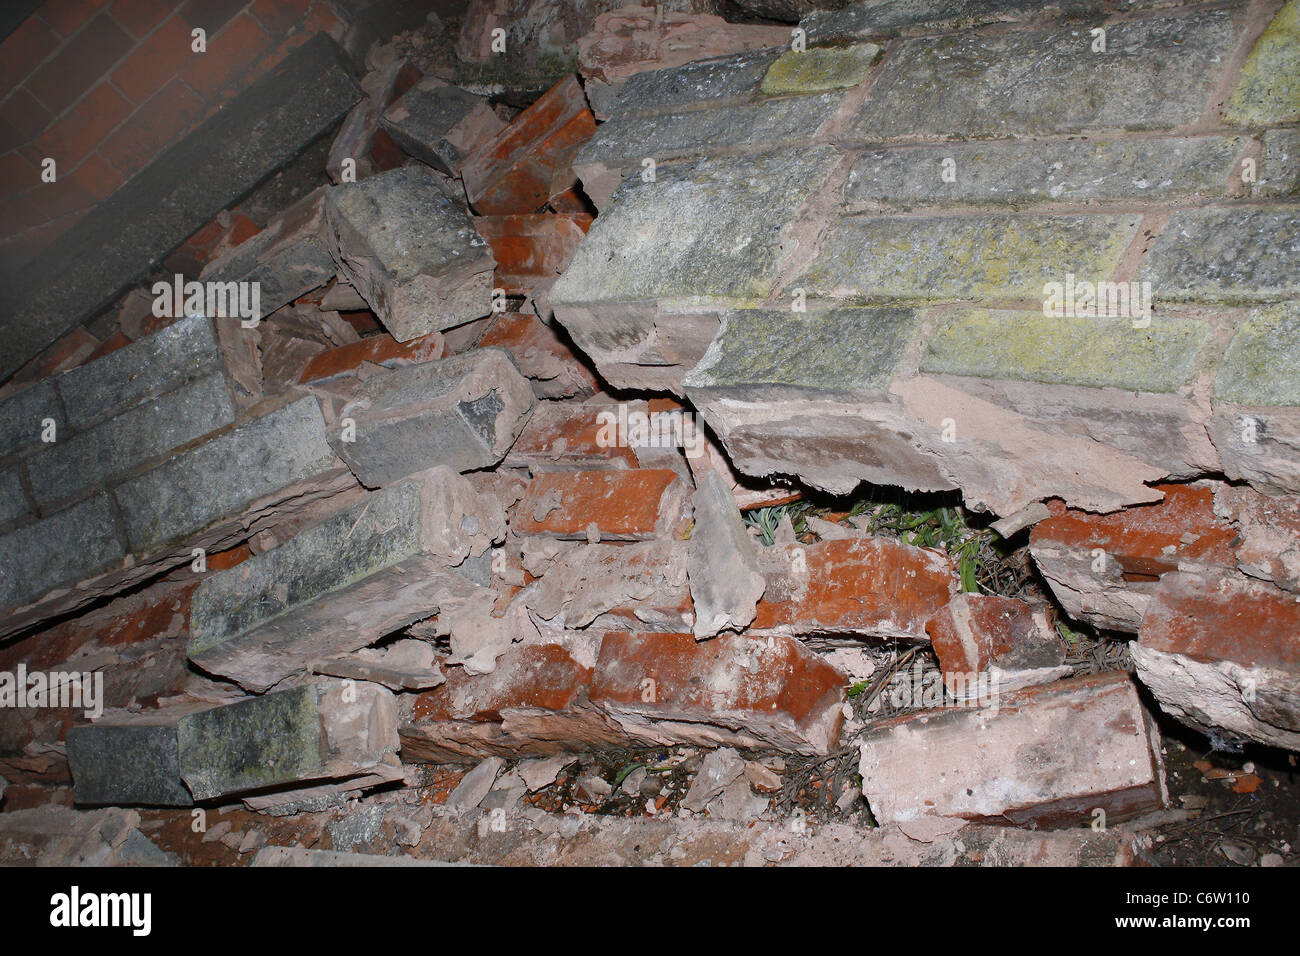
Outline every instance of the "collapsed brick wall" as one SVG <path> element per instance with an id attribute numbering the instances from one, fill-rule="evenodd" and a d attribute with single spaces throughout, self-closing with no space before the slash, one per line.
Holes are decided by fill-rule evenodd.
<path id="1" fill-rule="evenodd" d="M 1108 51 L 1092 50 L 1088 25 L 1034 4 L 854 5 L 804 21 L 808 50 L 769 49 L 770 25 L 709 34 L 686 14 L 649 20 L 659 35 L 722 58 L 663 67 L 635 38 L 646 11 L 602 13 L 595 41 L 579 45 L 587 86 L 567 76 L 522 111 L 489 102 L 399 45 L 376 49 L 324 165 L 330 179 L 257 229 L 228 214 L 177 252 L 204 281 L 258 289 L 258 315 L 217 316 L 203 300 L 158 316 L 138 289 L 115 312 L 121 339 L 9 384 L 0 403 L 0 607 L 0 672 L 94 669 L 106 679 L 105 712 L 92 722 L 65 709 L 0 713 L 0 765 L 23 795 L 70 784 L 75 803 L 186 807 L 239 799 L 251 812 L 308 813 L 375 787 L 415 788 L 423 762 L 475 763 L 446 806 L 507 808 L 556 779 L 570 751 L 689 746 L 711 748 L 681 807 L 719 819 L 752 821 L 782 784 L 772 769 L 730 748 L 828 758 L 843 744 L 863 782 L 831 801 L 867 800 L 878 821 L 927 841 L 971 822 L 1068 827 L 1101 811 L 1116 822 L 1168 804 L 1160 737 L 1130 675 L 1075 667 L 1045 603 L 980 592 L 945 551 L 880 536 L 853 511 L 782 524 L 760 545 L 739 513 L 802 496 L 788 476 L 840 493 L 867 482 L 963 493 L 1011 534 L 1032 524 L 1032 556 L 1070 617 L 1133 635 L 1136 672 L 1167 711 L 1212 735 L 1296 747 L 1297 519 L 1290 425 L 1295 132 L 1293 2 L 1201 5 L 1085 4 L 1066 12 L 1102 18 Z M 1044 318 L 1032 302 L 1061 267 L 1119 281 L 1157 269 L 1155 316 Z M 872 699 L 922 647 L 934 652 L 937 699 L 882 720 L 848 698 L 875 674 Z M 1262 452 L 1226 451 L 1214 421 L 1252 420 Z M 913 646 L 878 673 L 863 647 Z M 960 109 L 939 65 L 964 56 Z M 586 775 L 577 792 L 594 806 L 612 785 Z M 1270 239 L 1235 257 L 1221 238 Z"/>

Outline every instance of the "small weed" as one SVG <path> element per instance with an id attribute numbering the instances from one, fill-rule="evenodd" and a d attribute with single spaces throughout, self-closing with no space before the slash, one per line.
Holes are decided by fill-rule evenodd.
<path id="1" fill-rule="evenodd" d="M 746 525 L 759 531 L 764 545 L 769 547 L 774 544 L 776 531 L 784 517 L 789 516 L 796 536 L 807 533 L 805 516 L 813 507 L 809 501 L 798 501 L 785 504 L 756 509 L 742 513 L 742 519 Z"/>

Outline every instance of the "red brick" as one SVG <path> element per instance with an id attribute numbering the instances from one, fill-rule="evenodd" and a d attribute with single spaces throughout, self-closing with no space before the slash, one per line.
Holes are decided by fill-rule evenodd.
<path id="1" fill-rule="evenodd" d="M 524 215 L 479 217 L 475 221 L 476 231 L 488 242 L 497 263 L 497 283 L 509 293 L 527 293 L 540 283 L 554 280 L 564 271 L 593 220 L 586 215 L 532 214 Z"/>
<path id="2" fill-rule="evenodd" d="M 163 261 L 168 270 L 186 275 L 197 275 L 207 263 L 225 254 L 262 230 L 246 215 L 236 212 L 226 212 L 193 234 Z"/>
<path id="3" fill-rule="evenodd" d="M 392 367 L 435 360 L 442 357 L 444 348 L 441 333 L 433 332 L 404 343 L 398 341 L 386 332 L 328 350 L 312 358 L 302 373 L 300 382 L 307 383 L 354 371 L 365 361 Z"/>
<path id="4" fill-rule="evenodd" d="M 925 628 L 940 663 L 945 683 L 950 693 L 960 698 L 974 695 L 978 676 L 991 672 L 1000 691 L 1008 691 L 1030 683 L 1044 683 L 1069 674 L 1063 666 L 1067 648 L 1048 623 L 1045 608 L 1033 606 L 1023 601 L 995 595 L 959 594 L 927 622 Z"/>
<path id="5" fill-rule="evenodd" d="M 32 189 L 0 201 L 0 223 L 10 235 L 17 234 L 40 225 L 49 219 L 47 212 L 37 197 L 39 189 Z"/>
<path id="6" fill-rule="evenodd" d="M 1300 602 L 1296 595 L 1264 583 L 1233 577 L 1179 573 L 1166 576 L 1155 590 L 1142 621 L 1139 640 L 1144 648 L 1181 655 L 1200 661 L 1232 661 L 1247 667 L 1265 667 L 1300 673 Z"/>
<path id="7" fill-rule="evenodd" d="M 346 29 L 346 25 L 335 13 L 328 3 L 318 0 L 311 9 L 299 32 L 293 39 L 297 42 L 301 42 L 318 32 L 326 32 L 336 40 L 341 40 Z"/>
<path id="8" fill-rule="evenodd" d="M 250 69 L 273 45 L 265 30 L 249 14 L 243 14 L 229 24 L 214 37 L 210 33 L 206 53 L 197 54 L 181 74 L 186 82 L 205 99 L 212 100 L 220 93 L 234 88 Z"/>
<path id="9" fill-rule="evenodd" d="M 190 25 L 179 17 L 171 17 L 133 50 L 113 72 L 111 81 L 134 103 L 143 103 L 191 61 L 209 54 L 193 52 Z"/>
<path id="10" fill-rule="evenodd" d="M 365 336 L 384 331 L 373 313 L 368 310 L 350 311 L 341 312 L 340 316 L 360 335 Z"/>
<path id="11" fill-rule="evenodd" d="M 107 14 L 100 14 L 88 23 L 49 60 L 33 73 L 27 84 L 28 89 L 55 115 L 61 113 L 96 83 L 133 46 L 133 39 Z"/>
<path id="12" fill-rule="evenodd" d="M 561 398 L 577 395 L 590 395 L 601 389 L 599 380 L 584 360 L 577 355 L 567 340 L 567 335 L 530 314 L 522 313 L 503 313 L 492 319 L 490 327 L 478 342 L 479 347 L 499 347 L 510 353 L 521 373 L 531 380 L 534 393 L 541 398 Z"/>
<path id="13" fill-rule="evenodd" d="M 127 180 L 168 146 L 179 139 L 201 120 L 205 109 L 202 100 L 179 79 L 174 79 L 139 109 L 104 142 L 99 151 Z"/>
<path id="14" fill-rule="evenodd" d="M 16 373 L 10 381 L 16 383 L 44 379 L 54 374 L 82 365 L 101 346 L 97 339 L 82 327 L 76 327 L 62 336 Z"/>
<path id="15" fill-rule="evenodd" d="M 376 128 L 372 133 L 368 155 L 369 164 L 373 172 L 377 173 L 397 168 L 406 164 L 409 158 L 406 153 L 383 128 Z"/>
<path id="16" fill-rule="evenodd" d="M 79 222 L 86 214 L 86 209 L 47 222 L 23 232 L 16 238 L 6 240 L 5 244 L 0 250 L 0 258 L 4 259 L 7 268 L 29 262 L 63 233 Z M 0 210 L 0 222 L 6 222 L 4 213 Z"/>
<path id="17" fill-rule="evenodd" d="M 75 32 L 94 14 L 106 5 L 106 0 L 46 0 L 40 6 L 39 15 L 57 32 L 66 38 Z"/>
<path id="18" fill-rule="evenodd" d="M 860 766 L 863 792 L 877 820 L 928 833 L 927 822 L 966 821 L 1060 828 L 1094 820 L 1093 810 L 1103 809 L 1108 824 L 1164 807 L 1168 802 L 1158 734 L 1127 674 L 1112 672 L 1028 688 L 999 698 L 992 707 L 948 707 L 915 711 L 874 725 L 863 739 Z"/>
<path id="19" fill-rule="evenodd" d="M 458 667 L 448 669 L 446 684 L 420 695 L 404 695 L 401 734 L 403 759 L 418 761 L 449 762 L 475 761 L 488 753 L 510 757 L 628 746 L 631 742 L 624 733 L 587 700 L 592 670 L 578 661 L 569 647 L 554 643 L 514 645 L 500 658 L 491 674 L 467 675 Z"/>
<path id="20" fill-rule="evenodd" d="M 87 208 L 96 202 L 96 198 L 76 177 L 74 173 L 62 169 L 57 180 L 51 183 L 42 183 L 33 193 L 33 197 L 39 204 L 45 215 L 47 221 Z"/>
<path id="21" fill-rule="evenodd" d="M 587 470 L 602 468 L 636 468 L 638 462 L 634 451 L 625 444 L 609 440 L 599 413 L 616 411 L 617 406 L 609 404 L 578 404 L 567 402 L 542 402 L 537 405 L 505 460 L 506 467 L 527 467 L 531 472 Z M 643 403 L 629 403 L 631 411 L 644 410 Z"/>
<path id="22" fill-rule="evenodd" d="M 1133 506 L 1110 514 L 1098 514 L 1069 510 L 1038 523 L 1033 529 L 1032 540 L 1036 546 L 1042 544 L 1088 550 L 1099 547 L 1119 563 L 1125 573 L 1140 578 L 1155 578 L 1188 562 L 1201 565 L 1230 566 L 1234 563 L 1230 546 L 1235 532 L 1214 514 L 1212 490 L 1206 486 L 1167 484 L 1155 486 L 1166 495 L 1160 503 Z"/>
<path id="23" fill-rule="evenodd" d="M 590 216 L 593 212 L 594 207 L 580 189 L 575 186 L 551 197 L 549 201 L 550 207 L 556 212 L 561 214 L 582 215 Z"/>
<path id="24" fill-rule="evenodd" d="M 166 0 L 116 0 L 110 11 L 114 19 L 138 39 L 143 37 L 168 16 L 175 8 L 175 4 Z"/>
<path id="25" fill-rule="evenodd" d="M 132 340 L 123 332 L 119 329 L 101 343 L 95 351 L 89 355 L 86 361 L 91 362 L 131 344 Z"/>
<path id="26" fill-rule="evenodd" d="M 796 634 L 835 633 L 869 636 L 925 639 L 925 621 L 947 604 L 957 587 L 950 559 L 940 552 L 914 547 L 889 538 L 862 538 L 760 548 L 758 554 L 767 587 L 748 632 Z"/>
<path id="27" fill-rule="evenodd" d="M 54 157 L 62 169 L 71 169 L 89 153 L 123 120 L 132 112 L 132 105 L 107 83 L 101 83 L 37 139 L 34 144 L 44 155 Z"/>
<path id="28" fill-rule="evenodd" d="M 1233 568 L 1236 563 L 1231 545 L 1236 533 L 1229 523 L 1215 516 L 1212 488 L 1207 485 L 1156 485 L 1166 495 L 1162 502 L 1136 506 L 1103 515 L 1057 508 L 1058 514 L 1035 525 L 1029 543 L 1036 563 L 1071 616 L 1108 628 L 1136 631 L 1150 591 L 1161 576 L 1176 569 Z"/>
<path id="29" fill-rule="evenodd" d="M 564 191 L 572 185 L 572 179 L 555 188 L 555 182 L 566 178 L 564 172 L 577 148 L 595 132 L 595 123 L 577 79 L 570 75 L 558 83 L 518 116 L 499 134 L 473 152 L 461 167 L 468 197 L 477 212 L 484 215 L 503 215 L 532 213 L 541 209 L 553 194 Z"/>
<path id="30" fill-rule="evenodd" d="M 111 195 L 124 181 L 123 177 L 105 160 L 97 152 L 88 157 L 72 174 L 73 182 L 97 200 L 101 201 Z"/>
<path id="31" fill-rule="evenodd" d="M 676 473 L 665 469 L 640 469 L 636 470 L 597 470 L 543 473 L 533 479 L 515 513 L 512 529 L 518 534 L 542 534 L 560 538 L 586 539 L 588 527 L 594 524 L 602 540 L 645 540 L 657 537 L 672 537 L 681 529 L 687 489 Z"/>
<path id="32" fill-rule="evenodd" d="M 207 569 L 209 573 L 227 570 L 240 564 L 252 557 L 252 552 L 246 543 L 227 550 L 207 555 L 206 560 Z"/>
<path id="33" fill-rule="evenodd" d="M 724 635 L 698 644 L 691 634 L 608 632 L 603 638 L 590 693 L 591 701 L 618 719 L 625 729 L 653 731 L 659 722 L 675 722 L 660 732 L 693 738 L 689 729 L 699 727 L 699 742 L 726 740 L 741 746 L 770 746 L 803 752 L 825 753 L 837 744 L 846 677 L 799 641 L 783 637 L 755 639 L 740 635 Z"/>
<path id="34" fill-rule="evenodd" d="M 293 27 L 299 24 L 306 16 L 312 0 L 255 0 L 249 11 L 273 37 L 285 34 Z"/>
<path id="35" fill-rule="evenodd" d="M 0 157 L 0 197 L 8 197 L 21 192 L 25 192 L 40 184 L 39 168 L 33 164 L 17 151 L 11 151 Z"/>
<path id="36" fill-rule="evenodd" d="M 26 89 L 20 87 L 12 92 L 0 108 L 0 151 L 7 152 L 29 143 L 43 130 L 47 127 L 53 118 L 52 114 Z"/>
<path id="37" fill-rule="evenodd" d="M 592 677 L 592 669 L 579 664 L 564 647 L 556 644 L 519 645 L 500 659 L 495 670 L 485 675 L 468 675 L 460 668 L 449 669 L 448 683 L 417 696 L 412 713 L 416 719 L 426 720 L 500 721 L 504 712 L 518 708 L 531 708 L 559 711 L 574 705 L 584 697 Z"/>
<path id="38" fill-rule="evenodd" d="M 40 17 L 30 16 L 0 43 L 0 90 L 9 90 L 18 86 L 59 44 L 59 38 Z"/>
<path id="39" fill-rule="evenodd" d="M 180 15 L 193 26 L 203 28 L 207 33 L 209 40 L 237 13 L 245 6 L 247 0 L 190 0 L 180 9 Z"/>

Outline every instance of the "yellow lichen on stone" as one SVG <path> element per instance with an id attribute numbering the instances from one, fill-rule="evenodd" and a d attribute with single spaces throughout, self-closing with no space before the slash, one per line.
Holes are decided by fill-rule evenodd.
<path id="1" fill-rule="evenodd" d="M 849 47 L 821 48 L 799 51 L 788 51 L 776 60 L 768 70 L 761 84 L 763 94 L 774 95 L 794 93 L 816 93 L 852 87 L 865 80 L 879 52 L 879 46 L 870 42 Z"/>
<path id="2" fill-rule="evenodd" d="M 1256 43 L 1244 63 L 1239 81 L 1226 110 L 1225 119 L 1230 123 L 1248 126 L 1286 123 L 1300 120 L 1300 0 L 1289 0 Z"/>

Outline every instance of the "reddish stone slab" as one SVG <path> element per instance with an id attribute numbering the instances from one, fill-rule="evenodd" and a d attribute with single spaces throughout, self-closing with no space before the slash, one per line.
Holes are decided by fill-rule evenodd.
<path id="1" fill-rule="evenodd" d="M 473 151 L 465 161 L 461 170 L 468 198 L 477 212 L 483 215 L 504 215 L 534 213 L 541 209 L 551 197 L 570 188 L 576 180 L 569 164 L 578 147 L 595 133 L 595 120 L 587 106 L 581 86 L 574 76 L 569 76 L 559 82 L 519 115 L 500 133 Z"/>
<path id="2" fill-rule="evenodd" d="M 512 527 L 516 534 L 541 535 L 573 539 L 586 539 L 592 524 L 602 540 L 646 540 L 658 537 L 671 537 L 682 528 L 687 489 L 675 472 L 664 469 L 635 469 L 631 470 L 595 470 L 544 473 L 534 478 L 515 511 Z"/>
<path id="3" fill-rule="evenodd" d="M 392 367 L 435 360 L 443 357 L 444 345 L 441 333 L 433 332 L 407 342 L 399 342 L 385 331 L 326 351 L 313 357 L 303 371 L 299 381 L 304 384 L 355 371 L 363 363 L 367 362 Z"/>
<path id="4" fill-rule="evenodd" d="M 840 633 L 867 636 L 925 639 L 925 622 L 947 603 L 958 587 L 950 559 L 940 552 L 910 546 L 889 538 L 859 538 L 760 548 L 757 555 L 768 585 L 748 632 L 792 634 Z"/>
<path id="5" fill-rule="evenodd" d="M 742 635 L 726 635 L 698 643 L 692 635 L 610 632 L 604 636 L 592 683 L 591 700 L 616 718 L 631 733 L 667 741 L 729 742 L 742 746 L 766 745 L 801 752 L 825 753 L 837 743 L 846 677 L 798 641 L 786 637 L 752 638 Z"/>
<path id="6" fill-rule="evenodd" d="M 937 708 L 910 713 L 878 724 L 862 740 L 860 768 L 864 795 L 877 821 L 920 830 L 935 826 L 935 819 L 1063 828 L 1099 818 L 1108 824 L 1164 807 L 1168 801 L 1158 733 L 1127 674 L 1111 672 L 1023 689 L 996 699 L 994 706 Z"/>

